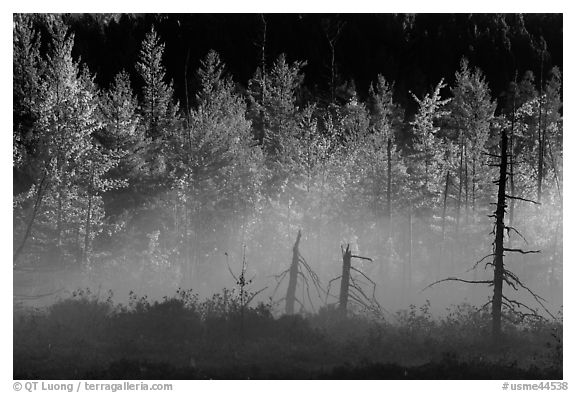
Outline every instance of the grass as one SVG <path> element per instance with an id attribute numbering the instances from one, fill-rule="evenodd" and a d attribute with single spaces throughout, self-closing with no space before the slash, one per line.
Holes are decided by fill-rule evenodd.
<path id="1" fill-rule="evenodd" d="M 43 310 L 18 309 L 14 315 L 14 379 L 189 379 L 204 378 L 227 379 L 411 379 L 562 379 L 562 322 L 539 319 L 514 320 L 511 314 L 505 324 L 502 344 L 495 348 L 490 343 L 490 315 L 465 303 L 452 307 L 444 318 L 434 318 L 429 311 L 430 305 L 413 306 L 383 320 L 358 313 L 344 317 L 333 308 L 327 307 L 314 314 L 275 317 L 270 306 L 263 304 L 242 308 L 234 292 L 226 290 L 202 301 L 191 292 L 179 290 L 174 296 L 153 302 L 132 293 L 128 304 L 114 304 L 110 297 L 103 300 L 86 289 Z"/>

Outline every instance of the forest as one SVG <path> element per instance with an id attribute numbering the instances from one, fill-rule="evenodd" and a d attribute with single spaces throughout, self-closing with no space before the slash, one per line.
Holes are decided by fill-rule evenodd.
<path id="1" fill-rule="evenodd" d="M 14 377 L 24 379 L 193 379 L 197 378 L 236 379 L 562 379 L 562 227 L 563 165 L 562 15 L 550 14 L 241 14 L 13 14 L 13 175 Z"/>

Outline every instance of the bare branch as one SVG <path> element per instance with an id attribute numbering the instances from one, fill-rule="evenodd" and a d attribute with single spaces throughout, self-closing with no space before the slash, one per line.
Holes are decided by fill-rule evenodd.
<path id="1" fill-rule="evenodd" d="M 455 281 L 467 283 L 478 284 L 493 284 L 493 280 L 466 280 L 453 277 L 450 277 L 434 282 L 423 289 L 419 292 L 422 292 L 427 289 L 437 284 L 447 281 Z"/>
<path id="2" fill-rule="evenodd" d="M 325 304 L 327 304 L 327 301 L 329 294 L 331 286 L 331 283 L 336 280 L 341 279 L 342 276 L 341 275 L 329 281 L 328 284 L 326 293 L 326 297 Z"/>
<path id="3" fill-rule="evenodd" d="M 528 243 L 524 236 L 517 230 L 513 227 L 507 226 L 505 226 L 505 230 L 506 229 L 508 233 L 508 238 L 509 236 L 509 231 L 511 230 L 513 231 L 523 239 L 526 244 L 528 244 Z"/>
<path id="4" fill-rule="evenodd" d="M 548 315 L 550 315 L 553 320 L 557 319 L 547 308 L 543 303 L 544 302 L 548 302 L 544 298 L 538 295 L 529 288 L 513 273 L 508 270 L 505 270 L 504 272 L 506 276 L 510 277 L 515 282 L 521 287 L 532 295 L 532 296 L 541 307 L 545 310 Z"/>
<path id="5" fill-rule="evenodd" d="M 314 313 L 314 308 L 312 300 L 310 294 L 309 288 L 309 284 L 307 279 L 303 273 L 299 271 L 298 273 L 300 274 L 303 279 L 305 283 L 305 287 L 307 296 L 310 304 L 311 309 Z"/>
<path id="6" fill-rule="evenodd" d="M 264 290 L 268 288 L 269 287 L 265 287 L 261 289 L 251 294 L 251 295 L 244 304 L 247 305 L 253 300 L 255 296 L 256 296 L 260 293 L 264 291 Z"/>
<path id="7" fill-rule="evenodd" d="M 503 295 L 503 299 L 504 299 L 511 305 L 519 307 L 523 307 L 530 311 L 534 316 L 538 315 L 537 311 L 521 302 L 511 299 L 510 299 Z"/>
<path id="8" fill-rule="evenodd" d="M 532 200 L 526 199 L 519 197 L 507 195 L 505 195 L 506 198 L 511 199 L 523 201 L 528 202 L 535 204 L 540 205 L 540 203 Z"/>
<path id="9" fill-rule="evenodd" d="M 359 256 L 353 255 L 352 254 L 351 258 L 355 258 L 359 259 L 366 260 L 373 262 L 373 260 L 371 258 Z"/>
<path id="10" fill-rule="evenodd" d="M 485 256 L 474 264 L 473 267 L 467 270 L 466 273 L 471 271 L 475 269 L 481 262 L 490 257 L 496 255 L 493 253 Z"/>
<path id="11" fill-rule="evenodd" d="M 521 249 L 511 248 L 503 248 L 504 251 L 521 253 L 522 254 L 533 254 L 540 253 L 540 250 L 532 251 L 534 250 L 525 251 Z"/>
<path id="12" fill-rule="evenodd" d="M 233 272 L 229 264 L 228 255 L 228 253 L 225 253 L 226 257 L 226 261 L 228 270 L 232 276 L 235 280 L 237 282 L 239 281 L 235 274 Z"/>

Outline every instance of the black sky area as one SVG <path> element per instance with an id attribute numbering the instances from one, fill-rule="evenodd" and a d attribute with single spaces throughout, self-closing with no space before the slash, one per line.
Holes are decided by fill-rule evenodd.
<path id="1" fill-rule="evenodd" d="M 266 62 L 269 67 L 280 54 L 285 53 L 289 61 L 305 61 L 304 97 L 322 97 L 328 94 L 331 52 L 326 33 L 341 23 L 343 27 L 334 48 L 339 84 L 354 81 L 360 98 L 366 98 L 369 87 L 379 73 L 395 83 L 396 99 L 411 113 L 415 108 L 410 92 L 421 96 L 443 78 L 450 84 L 463 56 L 484 72 L 494 97 L 499 98 L 517 71 L 519 78 L 528 70 L 534 70 L 538 84 L 541 59 L 539 45 L 541 36 L 546 41 L 547 49 L 543 64 L 544 79 L 553 66 L 562 67 L 563 14 L 271 14 L 266 14 Z M 142 84 L 134 69 L 144 36 L 154 25 L 166 46 L 164 60 L 168 75 L 173 80 L 177 97 L 182 103 L 185 95 L 184 75 L 187 71 L 188 91 L 191 98 L 198 87 L 194 74 L 209 49 L 216 50 L 226 64 L 227 70 L 242 90 L 260 64 L 263 27 L 262 14 L 74 14 L 67 17 L 76 37 L 74 51 L 87 64 L 101 86 L 108 86 L 115 74 L 124 69 L 130 73 L 137 92 Z"/>

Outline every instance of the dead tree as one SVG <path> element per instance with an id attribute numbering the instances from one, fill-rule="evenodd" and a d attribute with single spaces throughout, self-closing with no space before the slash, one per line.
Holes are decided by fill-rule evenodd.
<path id="1" fill-rule="evenodd" d="M 297 238 L 295 243 L 293 247 L 293 256 L 291 265 L 289 271 L 289 279 L 287 291 L 286 296 L 286 305 L 285 310 L 286 314 L 293 314 L 296 298 L 296 291 L 299 269 L 300 256 L 299 251 L 299 244 L 301 237 L 301 231 L 298 231 Z"/>
<path id="2" fill-rule="evenodd" d="M 381 316 L 382 308 L 375 298 L 376 283 L 358 269 L 352 266 L 352 259 L 354 258 L 373 262 L 371 258 L 353 255 L 348 244 L 345 250 L 341 247 L 342 255 L 342 274 L 339 276 L 329 281 L 326 293 L 326 304 L 330 295 L 330 289 L 332 282 L 341 279 L 340 292 L 338 299 L 338 309 L 344 316 L 347 311 L 349 301 L 353 301 L 356 304 Z M 352 271 L 357 273 L 370 283 L 372 289 L 371 296 L 368 296 L 360 284 L 367 284 L 353 277 Z"/>
<path id="3" fill-rule="evenodd" d="M 501 330 L 501 317 L 502 311 L 504 268 L 504 230 L 505 228 L 504 219 L 506 211 L 506 185 L 508 165 L 507 135 L 503 128 L 501 140 L 501 157 L 499 170 L 498 189 L 496 209 L 494 213 L 495 223 L 494 257 L 493 262 L 494 273 L 493 282 L 494 288 L 492 300 L 492 334 L 494 338 L 499 337 Z"/>
<path id="4" fill-rule="evenodd" d="M 277 284 L 272 295 L 273 298 L 284 279 L 288 275 L 288 284 L 286 296 L 275 303 L 285 302 L 285 312 L 290 315 L 294 313 L 296 302 L 300 305 L 302 309 L 306 309 L 304 297 L 306 297 L 311 309 L 315 309 L 310 292 L 310 281 L 316 290 L 319 299 L 322 298 L 321 292 L 323 291 L 320 282 L 319 278 L 299 252 L 299 245 L 301 238 L 301 232 L 299 229 L 293 249 L 292 261 L 289 268 L 274 277 L 277 279 Z M 303 291 L 306 295 L 303 294 L 302 299 L 298 299 L 297 295 L 298 279 L 301 278 Z M 304 269 L 299 269 L 301 265 Z"/>
<path id="5" fill-rule="evenodd" d="M 493 287 L 493 294 L 491 300 L 481 307 L 481 310 L 491 304 L 492 328 L 492 337 L 495 342 L 499 341 L 501 336 L 502 308 L 505 307 L 513 313 L 521 318 L 529 316 L 542 318 L 537 309 L 516 300 L 508 298 L 503 292 L 504 284 L 516 291 L 521 288 L 529 293 L 533 298 L 552 319 L 556 319 L 544 305 L 545 300 L 534 292 L 522 282 L 516 274 L 506 268 L 504 262 L 505 252 L 525 254 L 539 253 L 539 251 L 527 251 L 516 248 L 508 248 L 504 246 L 504 238 L 505 234 L 509 237 L 511 232 L 523 237 L 514 227 L 505 225 L 505 219 L 507 204 L 507 200 L 515 200 L 533 203 L 537 202 L 511 195 L 506 194 L 506 187 L 509 165 L 508 138 L 504 127 L 501 132 L 501 150 L 500 155 L 487 154 L 490 156 L 499 159 L 499 163 L 490 165 L 499 167 L 499 178 L 493 182 L 498 185 L 498 192 L 495 212 L 489 216 L 495 219 L 494 229 L 490 232 L 494 235 L 493 252 L 485 256 L 474 264 L 470 270 L 474 270 L 484 261 L 492 257 L 492 262 L 485 262 L 485 269 L 491 266 L 493 270 L 493 278 L 489 280 L 469 280 L 453 277 L 443 279 L 428 285 L 425 289 L 429 288 L 441 282 L 454 281 L 476 284 L 487 284 Z"/>
<path id="6" fill-rule="evenodd" d="M 348 245 L 346 249 L 342 255 L 343 261 L 342 268 L 341 283 L 339 299 L 339 308 L 341 312 L 345 313 L 347 308 L 348 298 L 349 294 L 350 278 L 351 263 L 352 255 Z"/>
<path id="7" fill-rule="evenodd" d="M 331 103 L 334 104 L 336 95 L 336 64 L 335 60 L 336 54 L 336 45 L 340 37 L 342 31 L 345 25 L 345 22 L 337 19 L 337 15 L 334 23 L 334 19 L 329 18 L 322 20 L 322 26 L 327 40 L 330 48 L 331 57 L 330 64 L 330 85 Z"/>

